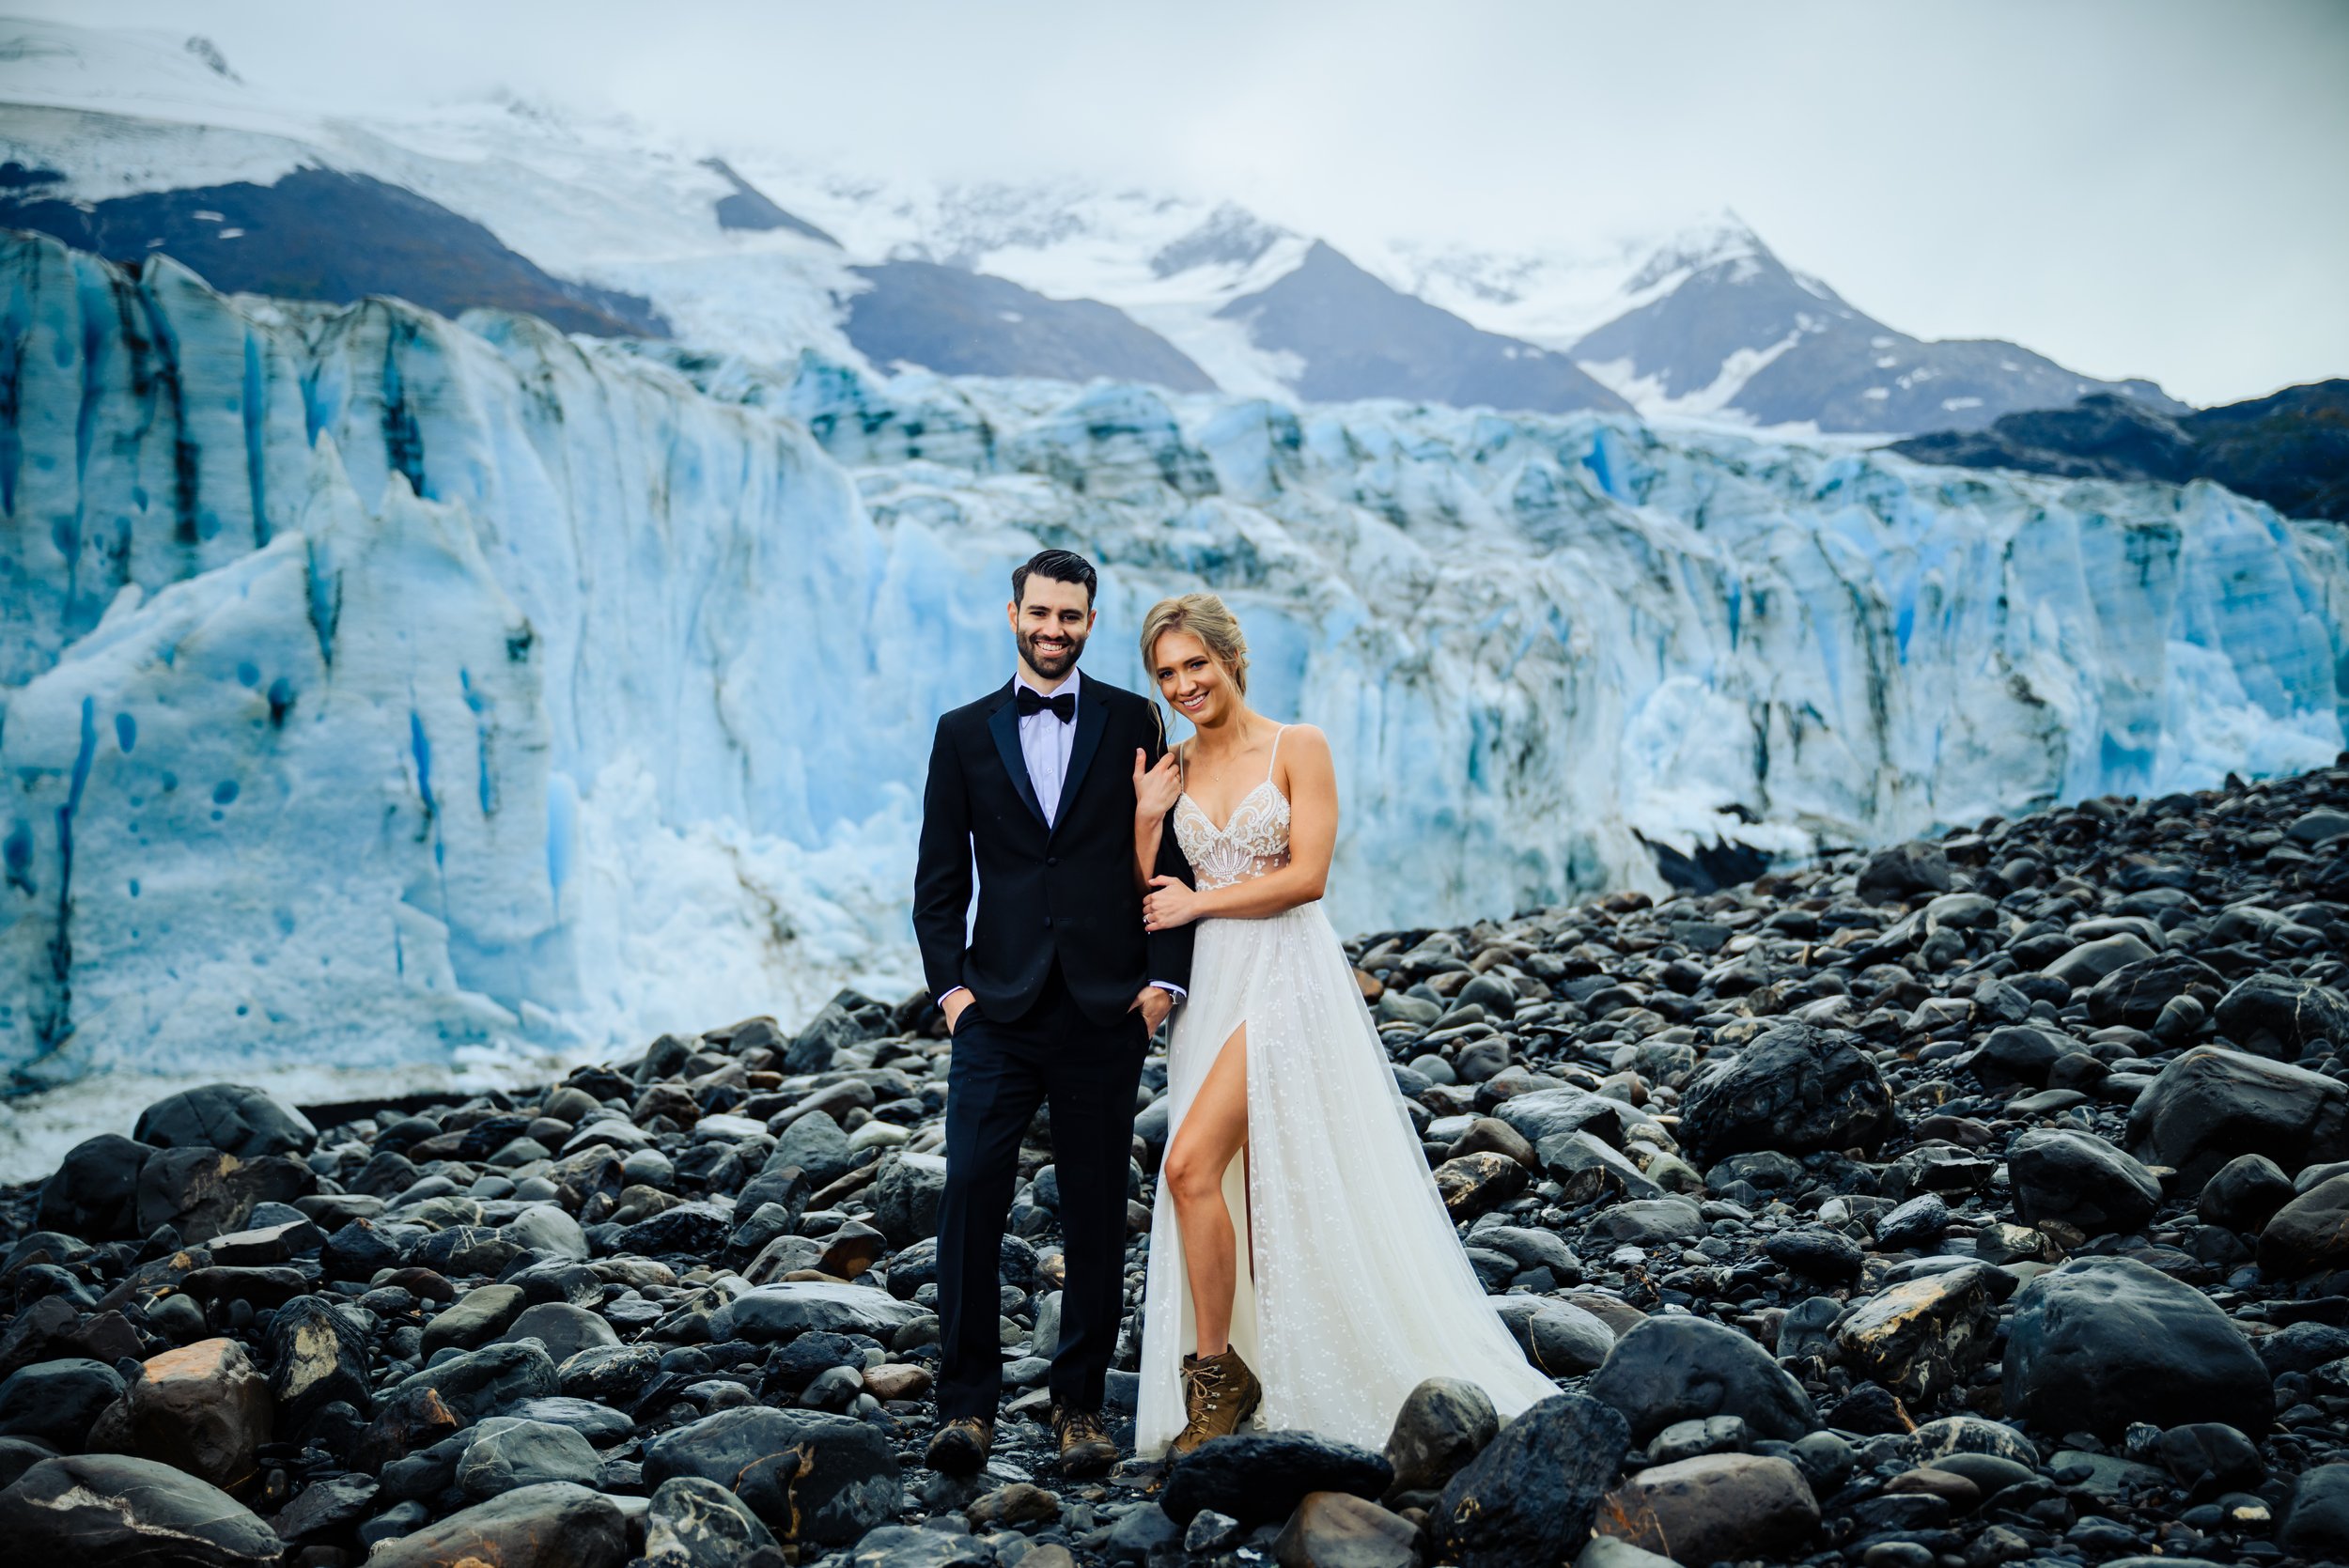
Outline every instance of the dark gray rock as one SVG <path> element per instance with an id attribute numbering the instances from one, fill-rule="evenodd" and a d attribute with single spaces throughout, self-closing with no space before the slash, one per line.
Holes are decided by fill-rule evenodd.
<path id="1" fill-rule="evenodd" d="M 2132 1258 L 2078 1257 L 2033 1280 L 2016 1296 L 2003 1358 L 2005 1411 L 2048 1432 L 2088 1431 L 2113 1436 L 2137 1421 L 2165 1427 L 2197 1421 L 2221 1421 L 2255 1435 L 2268 1430 L 2274 1413 L 2269 1374 L 2233 1323 L 2201 1293 Z"/>
<path id="2" fill-rule="evenodd" d="M 2312 1321 L 2300 1321 L 2256 1339 L 2253 1344 L 2262 1361 L 2273 1376 L 2291 1372 L 2308 1374 L 2326 1364 L 2349 1356 L 2349 1328 Z"/>
<path id="3" fill-rule="evenodd" d="M 558 1482 L 520 1487 L 464 1509 L 432 1525 L 377 1545 L 366 1560 L 370 1568 L 455 1568 L 471 1560 L 502 1568 L 621 1568 L 630 1555 L 626 1517 L 617 1502 L 578 1484 Z"/>
<path id="4" fill-rule="evenodd" d="M 2236 1051 L 2198 1046 L 2170 1062 L 2132 1105 L 2128 1122 L 2129 1149 L 2140 1161 L 2177 1168 L 2181 1191 L 2193 1195 L 2226 1162 L 2243 1154 L 2265 1155 L 2291 1175 L 2309 1164 L 2349 1158 L 2349 1086 L 2326 1075 Z"/>
<path id="5" fill-rule="evenodd" d="M 1859 1244 L 1837 1231 L 1816 1228 L 1775 1233 L 1764 1241 L 1765 1255 L 1792 1272 L 1805 1278 L 1833 1281 L 1848 1281 L 1858 1274 L 1865 1255 Z"/>
<path id="6" fill-rule="evenodd" d="M 270 1385 L 281 1422 L 293 1429 L 326 1404 L 340 1401 L 364 1410 L 368 1402 L 368 1327 L 358 1314 L 336 1308 L 325 1296 L 301 1296 L 275 1311 L 268 1331 Z"/>
<path id="7" fill-rule="evenodd" d="M 556 1394 L 559 1383 L 552 1358 L 536 1343 L 493 1344 L 461 1354 L 406 1377 L 391 1392 L 429 1389 L 467 1424 L 496 1414 L 524 1400 Z"/>
<path id="8" fill-rule="evenodd" d="M 160 1149 L 141 1166 L 138 1184 L 136 1231 L 145 1236 L 167 1226 L 177 1232 L 182 1244 L 195 1247 L 220 1234 L 243 1229 L 255 1208 L 262 1203 L 289 1203 L 315 1190 L 317 1177 L 303 1162 L 282 1156 L 240 1157 L 204 1146 Z"/>
<path id="9" fill-rule="evenodd" d="M 258 1088 L 218 1082 L 172 1094 L 148 1106 L 139 1116 L 132 1133 L 135 1141 L 158 1147 L 215 1149 L 243 1158 L 261 1156 L 304 1154 L 317 1144 L 317 1129 L 299 1111 Z"/>
<path id="10" fill-rule="evenodd" d="M 1441 1377 L 1423 1381 L 1410 1392 L 1398 1413 L 1383 1452 L 1393 1472 L 1393 1488 L 1398 1492 L 1439 1489 L 1495 1437 L 1500 1424 L 1490 1399 L 1474 1383 Z"/>
<path id="11" fill-rule="evenodd" d="M 13 1560 L 69 1568 L 105 1563 L 110 1568 L 224 1568 L 278 1562 L 284 1544 L 274 1531 L 226 1492 L 158 1461 L 116 1454 L 84 1454 L 46 1460 L 32 1467 L 0 1497 L 0 1533 Z"/>
<path id="12" fill-rule="evenodd" d="M 618 1406 L 631 1406 L 659 1374 L 660 1347 L 654 1343 L 587 1348 L 559 1365 L 558 1375 L 563 1396 L 592 1400 Z"/>
<path id="13" fill-rule="evenodd" d="M 1968 1061 L 1973 1071 L 1988 1079 L 2026 1083 L 2035 1087 L 2046 1087 L 2050 1070 L 2061 1056 L 2085 1051 L 2086 1046 L 2055 1030 L 2030 1026 L 2012 1026 L 1995 1029 Z"/>
<path id="14" fill-rule="evenodd" d="M 2278 1524 L 2275 1540 L 2285 1551 L 2311 1562 L 2337 1561 L 2349 1556 L 2349 1462 L 2316 1466 L 2299 1476 Z"/>
<path id="15" fill-rule="evenodd" d="M 1491 1304 L 1527 1356 L 1529 1362 L 1551 1377 L 1569 1376 L 1595 1370 L 1611 1351 L 1616 1336 L 1605 1322 L 1579 1306 L 1555 1297 L 1520 1294 L 1490 1296 Z"/>
<path id="16" fill-rule="evenodd" d="M 617 1346 L 619 1339 L 608 1323 L 596 1313 L 566 1302 L 546 1302 L 525 1308 L 507 1327 L 499 1339 L 506 1343 L 536 1339 L 558 1368 L 583 1350 Z"/>
<path id="17" fill-rule="evenodd" d="M 1613 1480 L 1632 1438 L 1621 1413 L 1596 1398 L 1563 1393 L 1536 1403 L 1509 1422 L 1483 1452 L 1451 1480 L 1429 1513 L 1427 1534 L 1435 1559 L 1468 1568 L 1519 1568 L 1526 1563 L 1560 1563 L 1588 1541 L 1600 1499 Z"/>
<path id="18" fill-rule="evenodd" d="M 765 1171 L 773 1172 L 794 1165 L 802 1171 L 812 1187 L 819 1188 L 846 1174 L 854 1162 L 846 1134 L 831 1115 L 818 1110 L 796 1118 L 778 1137 L 776 1146 L 766 1162 Z"/>
<path id="19" fill-rule="evenodd" d="M 1789 1154 L 1876 1147 L 1900 1125 L 1881 1074 L 1859 1037 L 1806 1024 L 1787 1023 L 1760 1035 L 1727 1061 L 1701 1071 L 1683 1094 L 1679 1141 L 1702 1163 L 1735 1153 L 1769 1149 Z"/>
<path id="20" fill-rule="evenodd" d="M 2151 1221 L 2162 1199 L 2159 1182 L 2139 1162 L 2091 1132 L 2042 1128 L 2024 1133 L 2009 1146 L 2008 1168 L 2018 1214 L 2030 1225 L 2058 1220 L 2089 1234 L 2136 1232 Z"/>
<path id="21" fill-rule="evenodd" d="M 655 1489 L 646 1513 L 645 1555 L 653 1568 L 731 1568 L 752 1551 L 777 1545 L 776 1537 L 746 1504 L 721 1483 L 697 1476 L 674 1476 Z"/>
<path id="22" fill-rule="evenodd" d="M 2125 964 L 2099 980 L 2089 993 L 2090 1018 L 2100 1027 L 2121 1025 L 2150 1031 L 2158 1020 L 2163 1010 L 2173 999 L 2192 993 L 2216 1003 L 2226 988 L 2225 979 L 2213 968 L 2186 953 L 2173 950 Z"/>
<path id="23" fill-rule="evenodd" d="M 113 1134 L 101 1134 L 74 1146 L 42 1188 L 35 1223 L 93 1243 L 137 1236 L 137 1200 L 139 1172 L 154 1150 L 148 1145 Z"/>
<path id="24" fill-rule="evenodd" d="M 946 1162 L 942 1155 L 898 1152 L 883 1156 L 882 1168 L 873 1186 L 874 1222 L 894 1246 L 901 1248 L 936 1235 L 938 1211 L 945 1188 Z"/>
<path id="25" fill-rule="evenodd" d="M 1819 1527 L 1820 1509 L 1800 1469 L 1786 1458 L 1738 1453 L 1715 1453 L 1653 1466 L 1629 1478 L 1608 1500 L 1607 1523 L 1610 1533 L 1621 1532 L 1636 1545 L 1691 1563 L 1782 1558 L 1794 1555 Z"/>
<path id="26" fill-rule="evenodd" d="M 1878 905 L 1894 903 L 1921 893 L 1947 893 L 1952 885 L 1951 867 L 1940 845 L 1923 841 L 1911 841 L 1875 851 L 1864 864 L 1856 882 L 1855 893 L 1864 903 Z"/>
<path id="27" fill-rule="evenodd" d="M 1951 1218 L 1947 1203 L 1937 1194 L 1926 1193 L 1908 1200 L 1879 1216 L 1875 1224 L 1874 1240 L 1879 1250 L 1895 1251 L 1930 1246 L 1947 1232 Z"/>
<path id="28" fill-rule="evenodd" d="M 601 1463 L 583 1436 L 569 1427 L 510 1417 L 491 1417 L 481 1421 L 455 1471 L 456 1485 L 476 1502 L 525 1486 L 559 1482 L 593 1486 Z"/>
<path id="29" fill-rule="evenodd" d="M 2204 1223 L 2240 1232 L 2256 1232 L 2279 1208 L 2295 1195 L 2294 1182 L 2276 1163 L 2261 1154 L 2241 1155 L 2218 1169 L 2202 1188 L 2197 1203 L 2197 1215 Z"/>
<path id="30" fill-rule="evenodd" d="M 2321 1181 L 2277 1210 L 2260 1233 L 2257 1253 L 2261 1273 L 2280 1280 L 2296 1279 L 2315 1272 L 2349 1265 L 2349 1172 Z"/>
<path id="31" fill-rule="evenodd" d="M 720 1338 L 739 1338 L 758 1343 L 793 1338 L 804 1332 L 865 1333 L 884 1340 L 900 1328 L 928 1316 L 927 1311 L 871 1286 L 808 1281 L 785 1281 L 754 1288 L 735 1298 L 712 1319 L 712 1332 Z"/>
<path id="32" fill-rule="evenodd" d="M 2219 1001 L 2214 1016 L 2220 1034 L 2242 1048 L 2264 1053 L 2277 1051 L 2295 1057 L 2319 1039 L 2349 1048 L 2349 999 L 2333 987 L 2288 974 L 2266 972 L 2251 975 L 2234 985 Z"/>
<path id="33" fill-rule="evenodd" d="M 1394 1481 L 1392 1467 L 1381 1453 L 1303 1432 L 1252 1432 L 1211 1439 L 1173 1463 L 1159 1504 L 1177 1526 L 1186 1526 L 1201 1510 L 1213 1509 L 1248 1525 L 1284 1519 L 1309 1492 L 1336 1491 L 1372 1498 L 1384 1495 Z"/>
<path id="34" fill-rule="evenodd" d="M 124 1391 L 124 1378 L 108 1363 L 86 1358 L 65 1358 L 26 1365 L 0 1382 L 0 1436 L 33 1438 L 65 1453 L 84 1449 L 93 1423 Z"/>
<path id="35" fill-rule="evenodd" d="M 1588 1234 L 1611 1240 L 1645 1245 L 1691 1240 L 1703 1234 L 1704 1223 L 1696 1202 L 1679 1196 L 1621 1203 L 1601 1211 L 1589 1222 Z"/>
<path id="36" fill-rule="evenodd" d="M 698 1476 L 730 1487 L 766 1524 L 788 1536 L 796 1525 L 799 1539 L 834 1545 L 851 1542 L 894 1517 L 899 1503 L 900 1475 L 897 1458 L 880 1429 L 847 1416 L 751 1405 L 723 1410 L 654 1437 L 644 1448 L 644 1482 L 654 1488 L 677 1476 Z"/>
<path id="37" fill-rule="evenodd" d="M 324 1478 L 306 1486 L 288 1506 L 269 1521 L 271 1528 L 286 1542 L 296 1545 L 324 1541 L 348 1534 L 373 1513 L 381 1489 L 377 1482 L 361 1474 L 345 1474 Z"/>
<path id="38" fill-rule="evenodd" d="M 1631 1441 L 1642 1442 L 1676 1421 L 1722 1415 L 1741 1416 L 1757 1436 L 1782 1441 L 1797 1440 L 1819 1424 L 1811 1401 L 1801 1386 L 1764 1348 L 1737 1330 L 1693 1315 L 1647 1318 L 1618 1340 L 1604 1364 L 1586 1385 L 1586 1392 L 1620 1411 L 1628 1422 Z"/>

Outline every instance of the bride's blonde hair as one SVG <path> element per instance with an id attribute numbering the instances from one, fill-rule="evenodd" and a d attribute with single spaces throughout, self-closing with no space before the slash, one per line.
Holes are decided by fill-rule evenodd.
<path id="1" fill-rule="evenodd" d="M 1216 594 L 1201 592 L 1161 599 L 1146 613 L 1141 629 L 1140 646 L 1145 675 L 1156 683 L 1155 650 L 1160 638 L 1171 631 L 1188 631 L 1198 638 L 1217 663 L 1221 666 L 1242 696 L 1246 694 L 1249 661 L 1246 640 L 1238 620 Z"/>

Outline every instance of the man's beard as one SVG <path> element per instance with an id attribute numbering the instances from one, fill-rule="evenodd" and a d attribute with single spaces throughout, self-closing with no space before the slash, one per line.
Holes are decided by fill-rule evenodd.
<path id="1" fill-rule="evenodd" d="M 1067 644 L 1062 651 L 1050 654 L 1036 646 L 1035 638 L 1044 634 L 1022 632 L 1019 640 L 1022 655 L 1031 669 L 1048 680 L 1060 680 L 1074 669 L 1085 642 L 1083 635 L 1064 632 L 1059 634 Z"/>

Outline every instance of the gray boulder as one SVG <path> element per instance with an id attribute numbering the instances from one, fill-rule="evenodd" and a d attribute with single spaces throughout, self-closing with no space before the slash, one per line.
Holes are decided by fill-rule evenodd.
<path id="1" fill-rule="evenodd" d="M 1817 1427 L 1816 1412 L 1800 1384 L 1763 1347 L 1737 1330 L 1694 1316 L 1649 1317 L 1623 1336 L 1586 1386 L 1586 1392 L 1619 1410 L 1627 1421 L 1632 1441 L 1642 1443 L 1674 1421 L 1723 1415 L 1740 1416 L 1759 1437 L 1792 1442 Z"/>

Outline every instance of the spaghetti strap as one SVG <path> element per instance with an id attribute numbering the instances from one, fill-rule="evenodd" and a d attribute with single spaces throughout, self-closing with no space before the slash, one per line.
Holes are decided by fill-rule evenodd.
<path id="1" fill-rule="evenodd" d="M 1267 783 L 1272 780 L 1277 763 L 1277 753 L 1281 738 L 1288 726 L 1284 724 L 1277 728 L 1274 743 L 1268 758 Z"/>

